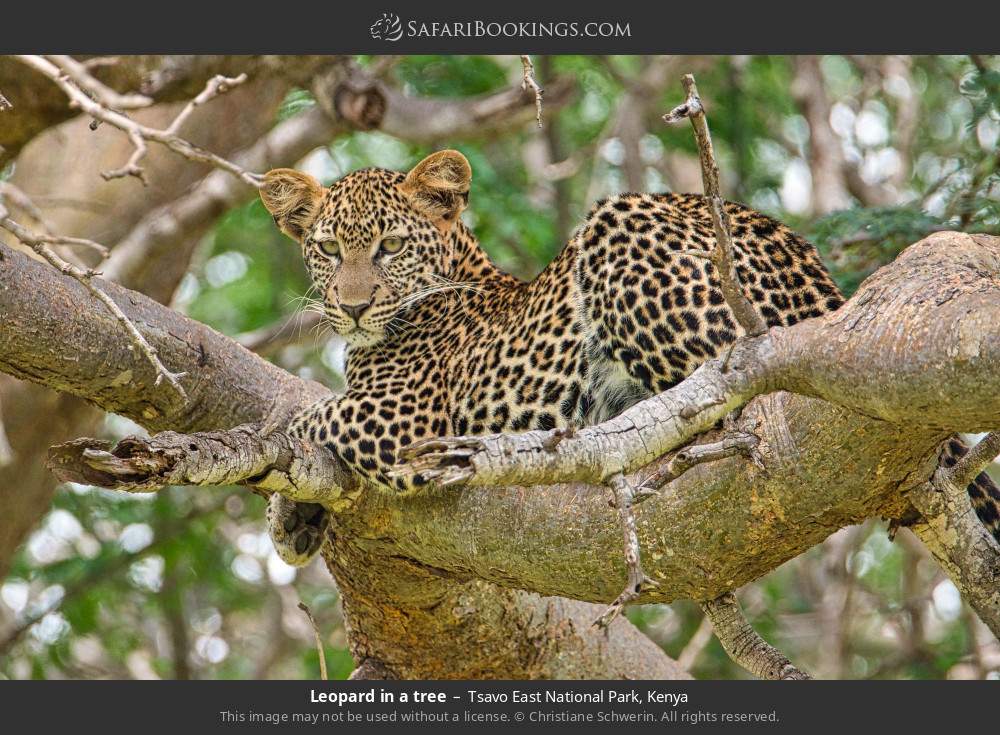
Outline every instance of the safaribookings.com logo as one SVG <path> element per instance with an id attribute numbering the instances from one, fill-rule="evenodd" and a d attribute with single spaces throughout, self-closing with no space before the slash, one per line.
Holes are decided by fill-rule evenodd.
<path id="1" fill-rule="evenodd" d="M 403 30 L 401 21 L 398 15 L 387 13 L 383 13 L 382 17 L 370 27 L 371 37 L 376 40 L 397 41 L 403 36 Z"/>
<path id="2" fill-rule="evenodd" d="M 404 24 L 398 15 L 384 12 L 381 17 L 369 27 L 372 39 L 394 42 L 405 36 L 409 38 L 566 38 L 586 37 L 591 38 L 616 37 L 631 37 L 630 23 L 618 21 L 546 21 L 508 22 L 456 21 L 446 22 L 409 20 Z"/>

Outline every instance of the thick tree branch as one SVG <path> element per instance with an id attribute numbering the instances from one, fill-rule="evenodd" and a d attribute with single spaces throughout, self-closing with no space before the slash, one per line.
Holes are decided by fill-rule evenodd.
<path id="1" fill-rule="evenodd" d="M 265 433 L 256 425 L 245 425 L 227 431 L 180 434 L 170 431 L 162 432 L 150 439 L 132 436 L 119 441 L 112 450 L 110 444 L 99 440 L 83 439 L 59 445 L 50 451 L 50 467 L 60 480 L 117 488 L 137 493 L 154 492 L 168 485 L 197 485 L 212 486 L 247 484 L 303 502 L 318 502 L 329 507 L 336 507 L 344 494 L 343 487 L 355 492 L 359 483 L 350 478 L 331 454 L 308 443 L 295 440 L 280 431 Z"/>
<path id="2" fill-rule="evenodd" d="M 560 429 L 474 437 L 438 438 L 415 442 L 400 454 L 407 463 L 396 470 L 399 476 L 418 472 L 443 486 L 461 483 L 474 486 L 523 485 L 568 482 L 599 484 L 618 473 L 632 473 L 702 433 L 756 395 L 777 389 L 779 364 L 770 337 L 752 338 L 737 346 L 724 372 L 722 359 L 707 362 L 676 387 L 640 403 L 598 426 L 586 427 L 566 437 Z"/>
<path id="3" fill-rule="evenodd" d="M 909 248 L 900 258 L 867 281 L 841 311 L 757 338 L 770 341 L 780 386 L 819 396 L 851 408 L 786 393 L 763 396 L 746 405 L 733 430 L 758 436 L 759 463 L 736 456 L 694 466 L 637 509 L 637 534 L 647 559 L 646 572 L 660 585 L 638 598 L 646 602 L 688 598 L 710 600 L 757 577 L 812 546 L 838 528 L 875 516 L 902 517 L 910 505 L 903 492 L 929 476 L 928 459 L 952 431 L 985 429 L 1000 411 L 1000 239 L 947 233 L 936 235 Z M 681 398 L 691 385 L 700 387 L 687 396 L 714 404 L 705 380 L 712 366 L 643 407 L 646 425 L 607 422 L 556 442 L 543 431 L 503 438 L 535 463 L 531 472 L 496 473 L 493 479 L 538 477 L 537 482 L 556 482 L 539 469 L 550 453 L 558 457 L 548 465 L 575 482 L 533 491 L 520 487 L 482 487 L 474 480 L 461 490 L 433 490 L 406 500 L 375 492 L 362 494 L 336 516 L 336 538 L 347 538 L 375 557 L 405 558 L 443 574 L 471 575 L 494 583 L 595 602 L 614 600 L 624 577 L 620 529 L 607 505 L 606 490 L 581 483 L 607 478 L 595 448 L 610 440 L 617 469 L 646 464 L 662 447 L 641 441 L 660 420 L 656 412 L 671 406 L 667 423 L 683 424 Z M 1000 568 L 1000 551 L 982 530 L 968 541 L 986 570 Z M 1000 631 L 1000 602 L 970 599 L 983 621 Z M 930 546 L 941 562 L 954 567 L 943 546 Z M 730 410 L 715 404 L 707 426 Z M 9 367 L 11 351 L 0 344 L 0 354 Z M 882 389 L 870 384 L 874 370 Z M 662 432 L 676 439 L 685 431 Z M 937 514 L 927 523 L 943 523 Z"/>
<path id="4" fill-rule="evenodd" d="M 0 331 L 0 371 L 83 398 L 103 409 L 123 415 L 154 431 L 170 429 L 188 432 L 234 426 L 245 423 L 282 424 L 297 409 L 329 393 L 327 389 L 313 382 L 301 380 L 255 356 L 227 338 L 139 294 L 96 277 L 93 282 L 112 299 L 153 346 L 167 368 L 186 375 L 180 379 L 190 400 L 183 407 L 155 387 L 156 371 L 124 338 L 113 315 L 102 308 L 86 308 L 92 301 L 86 287 L 45 265 L 0 245 L 0 309 L 5 327 Z"/>
<path id="5" fill-rule="evenodd" d="M 159 386 L 164 381 L 181 400 L 186 400 L 186 395 L 179 382 L 180 374 L 174 373 L 166 369 L 155 350 L 110 297 L 92 282 L 96 271 L 81 269 L 68 262 L 51 249 L 51 244 L 84 245 L 104 253 L 108 251 L 100 245 L 84 239 L 54 236 L 32 232 L 10 218 L 9 213 L 0 200 L 0 226 L 10 232 L 19 240 L 32 249 L 49 264 L 64 274 L 72 277 L 84 285 L 94 298 L 103 304 L 125 330 L 133 344 L 146 358 L 154 368 L 157 374 L 155 385 Z"/>
<path id="6" fill-rule="evenodd" d="M 404 456 L 410 463 L 397 472 L 420 472 L 444 484 L 462 482 L 472 485 L 521 484 L 552 482 L 600 482 L 618 472 L 632 472 L 702 432 L 755 395 L 784 389 L 826 400 L 882 420 L 940 431 L 980 431 L 992 427 L 991 404 L 982 400 L 983 393 L 1000 385 L 989 361 L 1000 354 L 990 321 L 998 315 L 994 284 L 981 276 L 1000 267 L 997 238 L 938 232 L 908 249 L 896 262 L 878 271 L 855 295 L 846 308 L 790 328 L 774 328 L 764 336 L 741 341 L 729 357 L 708 361 L 678 386 L 637 405 L 598 427 L 588 427 L 556 442 L 559 430 L 526 432 L 522 434 L 435 439 L 412 444 Z M 941 254 L 946 242 L 956 245 L 955 259 L 950 262 Z M 922 324 L 921 330 L 906 329 L 911 324 Z"/>
<path id="7" fill-rule="evenodd" d="M 191 135 L 209 148 L 218 151 L 249 172 L 291 165 L 314 149 L 359 125 L 358 117 L 380 124 L 385 105 L 372 105 L 375 70 L 357 77 L 352 66 L 339 57 L 199 57 L 126 58 L 98 68 L 86 64 L 88 71 L 119 90 L 138 89 L 157 101 L 190 99 L 215 75 L 251 74 L 254 80 L 190 118 Z M 114 251 L 101 268 L 106 277 L 167 303 L 185 270 L 194 247 L 222 213 L 256 196 L 254 188 L 218 168 L 196 183 L 182 164 L 165 157 L 149 161 L 149 173 L 158 185 L 141 199 L 149 210 L 142 218 L 136 202 L 116 205 L 107 217 L 55 216 L 58 228 L 68 232 L 98 233 Z M 93 432 L 99 415 L 65 397 L 39 392 L 36 387 L 5 380 L 5 412 L 17 461 L 17 496 L 0 496 L 6 522 L 0 532 L 0 570 L 48 505 L 54 484 L 43 463 L 47 445 Z M 25 66 L 9 57 L 0 59 L 0 82 L 12 74 L 20 102 L 16 116 L 6 121 L 0 138 L 18 148 L 38 127 L 55 124 L 73 113 L 58 87 L 40 74 L 25 71 Z M 318 71 L 335 90 L 352 116 L 332 118 L 321 109 L 311 108 L 268 129 L 277 102 L 289 85 L 308 85 Z M 472 110 L 501 107 L 489 126 L 469 127 L 467 114 L 454 114 L 454 103 L 446 100 L 441 111 L 429 105 L 426 111 L 432 115 L 443 114 L 472 136 L 520 123 L 531 101 L 522 97 L 508 105 L 510 93 L 468 101 Z M 36 146 L 28 160 L 20 160 L 16 177 L 43 194 L 47 175 L 51 174 L 50 147 L 42 155 Z M 212 127 L 212 116 L 227 113 L 248 101 L 247 94 L 262 104 L 221 137 Z M 98 191 L 104 184 L 98 178 L 77 175 L 76 196 L 89 196 L 86 180 L 94 178 Z M 76 240 L 46 230 L 56 245 L 76 244 Z M 175 113 L 146 121 L 156 128 L 166 127 Z M 62 420 L 39 424 L 28 416 L 57 415 Z M 402 125 L 389 131 L 403 138 L 410 132 Z M 7 184 L 4 191 L 12 205 L 15 191 Z M 84 128 L 77 126 L 82 142 L 89 142 Z M 347 79 L 360 85 L 357 92 L 348 88 Z M 61 194 L 67 182 L 60 180 Z"/>
<path id="8" fill-rule="evenodd" d="M 157 185 L 141 197 L 113 198 L 114 208 L 85 211 L 61 208 L 52 193 L 73 199 L 103 201 L 114 186 L 93 175 L 101 160 L 117 163 L 128 142 L 115 133 L 92 135 L 81 118 L 27 149 L 18 159 L 14 179 L 1 186 L 12 210 L 46 233 L 67 232 L 115 243 L 133 228 L 143 215 L 187 192 L 205 174 L 177 156 L 158 156 L 148 161 L 148 172 Z M 17 464 L 0 469 L 0 487 L 17 488 L 17 492 L 0 493 L 0 515 L 6 519 L 0 526 L 0 577 L 25 537 L 47 511 L 57 483 L 45 466 L 47 447 L 76 437 L 92 435 L 101 419 L 101 412 L 69 396 L 3 376 L 0 380 L 0 401 Z M 279 104 L 290 81 L 262 74 L 243 87 L 192 116 L 189 133 L 211 149 L 230 157 L 269 133 Z M 130 249 L 132 268 L 114 269 L 115 281 L 161 302 L 168 302 L 189 265 L 204 228 L 188 230 L 151 227 L 148 231 L 157 233 L 156 247 Z M 31 212 L 12 183 L 30 187 L 45 205 L 44 212 Z M 141 115 L 157 126 L 177 113 L 155 109 Z M 100 268 L 107 277 L 114 266 L 123 264 L 124 251 L 118 251 L 110 264 L 105 261 Z M 248 187 L 224 172 L 214 170 L 208 177 L 236 183 L 250 195 Z M 216 125 L 217 120 L 239 109 L 241 113 L 237 125 Z M 81 145 L 53 148 L 61 134 Z M 304 152 L 289 160 L 274 162 L 276 166 L 293 165 Z M 271 148 L 275 153 L 298 152 L 279 146 Z M 72 255 L 89 256 L 88 251 L 73 248 Z M 37 416 L 46 416 L 54 419 L 39 423 Z M 0 76 L 6 63 L 0 59 Z M 19 62 L 9 62 L 21 70 Z"/>

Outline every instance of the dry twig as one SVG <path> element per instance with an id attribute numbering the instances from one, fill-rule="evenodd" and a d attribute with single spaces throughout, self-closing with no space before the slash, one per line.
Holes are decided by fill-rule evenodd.
<path id="1" fill-rule="evenodd" d="M 101 174 L 107 180 L 129 176 L 135 177 L 146 184 L 145 173 L 140 163 L 147 153 L 147 142 L 153 142 L 163 145 L 190 160 L 220 168 L 239 178 L 249 185 L 259 188 L 261 177 L 228 160 L 195 145 L 177 134 L 180 127 L 196 108 L 246 80 L 245 74 L 232 78 L 217 75 L 210 80 L 203 91 L 189 102 L 167 129 L 154 129 L 136 122 L 122 113 L 108 107 L 96 100 L 56 64 L 44 57 L 32 55 L 23 55 L 16 57 L 23 63 L 54 81 L 69 98 L 71 106 L 78 108 L 98 121 L 105 122 L 119 129 L 128 136 L 135 150 L 124 166 Z M 86 73 L 82 66 L 73 70 L 76 77 Z"/>
<path id="2" fill-rule="evenodd" d="M 711 259 L 718 273 L 723 295 L 746 334 L 757 337 L 767 331 L 764 321 L 754 309 L 740 287 L 735 265 L 734 248 L 720 190 L 718 168 L 703 106 L 697 91 L 693 75 L 687 74 L 681 79 L 687 96 L 685 102 L 662 117 L 667 123 L 675 123 L 686 118 L 691 120 L 700 153 L 703 183 L 716 235 L 716 245 L 711 252 Z M 625 591 L 618 597 L 599 622 L 606 625 L 618 614 L 626 603 L 636 599 L 643 590 L 647 582 L 639 561 L 638 541 L 634 533 L 635 523 L 633 503 L 649 496 L 648 490 L 637 495 L 629 485 L 627 494 L 622 491 L 622 484 L 628 486 L 622 475 L 615 475 L 611 480 L 625 532 L 625 552 L 629 573 L 629 582 Z M 746 443 L 733 442 L 730 446 L 709 447 L 680 452 L 664 470 L 662 478 L 654 475 L 652 487 L 674 478 L 700 461 L 707 461 L 747 450 Z M 528 65 L 525 69 L 525 85 L 528 78 Z M 528 64 L 527 57 L 522 57 L 522 61 Z"/>
<path id="3" fill-rule="evenodd" d="M 670 461 L 656 469 L 644 479 L 637 492 L 639 499 L 644 499 L 655 493 L 666 484 L 676 479 L 696 465 L 738 455 L 752 457 L 759 442 L 755 435 L 743 432 L 734 432 L 716 442 L 690 445 L 678 451 Z"/>
<path id="4" fill-rule="evenodd" d="M 617 474 L 609 479 L 609 484 L 613 492 L 613 506 L 618 509 L 622 527 L 628 578 L 625 588 L 595 623 L 598 627 L 607 628 L 622 611 L 627 604 L 635 600 L 644 592 L 657 587 L 656 582 L 645 573 L 641 565 L 640 549 L 633 506 L 635 502 L 635 490 L 623 474 Z"/>
<path id="5" fill-rule="evenodd" d="M 305 603 L 300 601 L 297 606 L 308 618 L 314 632 L 315 640 L 319 661 L 321 679 L 324 681 L 328 680 L 327 664 L 325 654 L 322 637 L 317 623 L 310 609 Z"/>
<path id="6" fill-rule="evenodd" d="M 718 167 L 703 105 L 698 93 L 693 75 L 687 74 L 681 79 L 687 96 L 684 102 L 663 116 L 665 123 L 674 124 L 685 118 L 690 119 L 697 141 L 700 157 L 704 190 L 711 214 L 716 237 L 716 246 L 712 252 L 712 260 L 717 272 L 723 294 L 737 321 L 748 335 L 755 336 L 766 332 L 766 324 L 747 299 L 740 285 L 736 271 L 734 249 L 720 188 Z"/>
<path id="7" fill-rule="evenodd" d="M 139 94 L 121 94 L 105 85 L 93 76 L 89 71 L 94 65 L 81 63 L 67 55 L 48 55 L 44 57 L 54 65 L 79 88 L 86 93 L 97 103 L 112 110 L 118 111 L 148 107 L 153 103 L 152 98 Z"/>
<path id="8" fill-rule="evenodd" d="M 542 128 L 542 100 L 544 91 L 537 82 L 534 73 L 534 66 L 529 55 L 520 55 L 523 70 L 522 89 L 526 92 L 532 91 L 535 97 L 536 113 L 536 120 L 538 128 Z"/>
<path id="9" fill-rule="evenodd" d="M 50 447 L 47 465 L 59 480 L 113 487 L 135 493 L 155 492 L 167 485 L 220 485 L 243 484 L 271 492 L 278 492 L 298 502 L 315 502 L 330 507 L 358 492 L 357 482 L 345 473 L 333 455 L 322 448 L 293 438 L 283 432 L 265 432 L 260 425 L 241 425 L 226 431 L 180 434 L 165 430 L 151 438 L 126 437 L 113 446 L 103 440 L 81 439 Z"/>
<path id="10" fill-rule="evenodd" d="M 29 196 L 18 187 L 9 182 L 0 182 L 0 210 L 2 214 L 0 219 L 10 218 L 10 212 L 2 205 L 5 199 L 25 213 L 43 229 L 43 233 L 32 233 L 22 226 L 19 231 L 23 234 L 27 234 L 40 244 L 70 247 L 81 247 L 93 250 L 98 254 L 102 261 L 108 257 L 109 249 L 103 245 L 88 239 L 54 234 L 51 229 L 43 213 Z M 5 224 L 3 226 L 17 236 L 18 235 Z M 17 222 L 10 221 L 12 226 L 17 226 Z M 29 242 L 24 243 L 34 248 Z"/>

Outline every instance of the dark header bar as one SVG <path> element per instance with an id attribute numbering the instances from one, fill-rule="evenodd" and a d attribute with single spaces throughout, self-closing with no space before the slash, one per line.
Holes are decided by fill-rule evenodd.
<path id="1" fill-rule="evenodd" d="M 1000 4 L 954 0 L 927 13 L 910 4 L 841 1 L 835 3 L 777 2 L 680 2 L 581 2 L 560 4 L 506 0 L 500 4 L 438 0 L 351 3 L 338 0 L 289 0 L 254 4 L 230 0 L 210 2 L 116 3 L 94 1 L 85 4 L 8 3 L 3 12 L 0 53 L 296 53 L 346 54 L 478 53 L 688 54 L 741 53 L 1000 53 Z"/>

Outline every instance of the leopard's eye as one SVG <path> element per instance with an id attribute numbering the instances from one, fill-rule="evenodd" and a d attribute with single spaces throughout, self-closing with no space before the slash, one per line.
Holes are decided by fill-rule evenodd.
<path id="1" fill-rule="evenodd" d="M 380 245 L 380 249 L 383 253 L 390 254 L 395 254 L 401 251 L 405 243 L 404 239 L 400 237 L 389 237 L 384 239 L 383 239 Z"/>
<path id="2" fill-rule="evenodd" d="M 334 240 L 328 240 L 317 243 L 323 254 L 329 257 L 336 257 L 340 255 L 340 245 L 338 241 Z"/>

